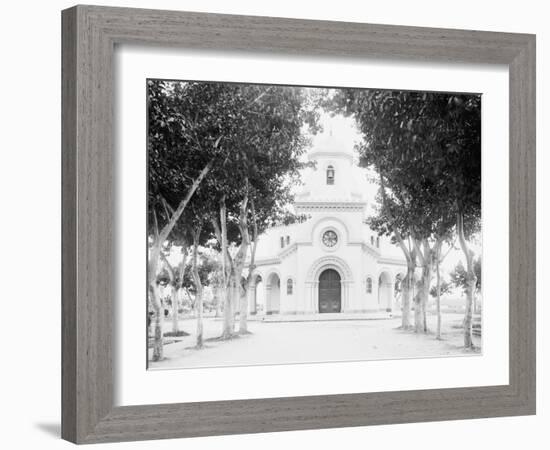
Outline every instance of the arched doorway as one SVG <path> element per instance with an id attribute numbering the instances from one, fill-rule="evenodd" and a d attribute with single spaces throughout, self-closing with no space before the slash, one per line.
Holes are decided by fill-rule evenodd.
<path id="1" fill-rule="evenodd" d="M 387 272 L 382 272 L 379 277 L 378 284 L 378 300 L 379 308 L 386 311 L 391 312 L 392 310 L 392 303 L 394 288 L 394 286 L 391 275 Z"/>
<path id="2" fill-rule="evenodd" d="M 336 313 L 341 312 L 341 278 L 338 272 L 333 269 L 326 269 L 319 275 L 319 313 Z"/>
<path id="3" fill-rule="evenodd" d="M 266 291 L 266 314 L 275 314 L 279 313 L 280 307 L 280 278 L 276 273 L 272 273 L 268 278 L 267 282 Z"/>

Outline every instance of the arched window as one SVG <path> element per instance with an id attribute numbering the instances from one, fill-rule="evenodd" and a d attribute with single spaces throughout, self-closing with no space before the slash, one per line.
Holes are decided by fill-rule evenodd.
<path id="1" fill-rule="evenodd" d="M 286 244 L 289 245 L 290 243 L 290 236 L 287 235 L 286 238 Z"/>
<path id="2" fill-rule="evenodd" d="M 330 164 L 327 168 L 326 175 L 326 179 L 327 185 L 334 185 L 335 177 L 335 171 L 333 166 L 331 165 Z"/>
<path id="3" fill-rule="evenodd" d="M 370 238 L 371 246 L 374 246 L 374 236 L 371 235 Z"/>
<path id="4" fill-rule="evenodd" d="M 292 295 L 293 293 L 293 283 L 292 279 L 289 278 L 287 281 L 287 295 Z"/>
<path id="5" fill-rule="evenodd" d="M 372 278 L 368 277 L 367 276 L 366 283 L 366 290 L 367 294 L 371 294 L 372 292 Z"/>
<path id="6" fill-rule="evenodd" d="M 280 247 L 283 248 L 284 248 L 284 238 L 282 235 L 280 238 Z"/>
<path id="7" fill-rule="evenodd" d="M 378 236 L 376 239 L 376 247 L 379 248 L 380 244 L 380 239 Z"/>

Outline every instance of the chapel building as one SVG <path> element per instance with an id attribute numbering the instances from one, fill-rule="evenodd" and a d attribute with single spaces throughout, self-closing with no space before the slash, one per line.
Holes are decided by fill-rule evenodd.
<path id="1" fill-rule="evenodd" d="M 254 280 L 256 288 L 250 303 L 250 313 L 270 315 L 281 314 L 369 313 L 374 312 L 391 314 L 400 308 L 396 288 L 406 272 L 406 262 L 400 249 L 387 238 L 379 236 L 366 224 L 368 200 L 357 179 L 366 173 L 354 166 L 353 144 L 347 143 L 331 132 L 326 132 L 316 138 L 307 158 L 316 162 L 316 167 L 305 170 L 303 176 L 304 184 L 296 196 L 294 206 L 295 213 L 309 216 L 306 221 L 287 226 L 272 227 L 261 236 L 258 243 Z"/>

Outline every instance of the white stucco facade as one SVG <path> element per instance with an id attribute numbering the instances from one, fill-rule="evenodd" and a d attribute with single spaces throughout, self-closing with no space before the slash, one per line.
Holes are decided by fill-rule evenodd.
<path id="1" fill-rule="evenodd" d="M 393 312 L 399 307 L 393 291 L 397 276 L 405 274 L 406 265 L 401 251 L 385 237 L 379 237 L 365 223 L 368 201 L 357 177 L 364 176 L 360 169 L 354 168 L 353 147 L 330 131 L 316 139 L 308 155 L 309 161 L 316 161 L 316 167 L 308 169 L 303 174 L 304 185 L 296 196 L 294 206 L 295 212 L 309 217 L 305 222 L 272 228 L 260 237 L 257 252 L 255 275 L 255 294 L 250 297 L 250 314 L 312 314 L 328 312 L 363 313 L 378 311 Z"/>

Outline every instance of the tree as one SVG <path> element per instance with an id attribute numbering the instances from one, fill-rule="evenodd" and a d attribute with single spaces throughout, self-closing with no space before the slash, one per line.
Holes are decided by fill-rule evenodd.
<path id="1" fill-rule="evenodd" d="M 441 264 L 454 247 L 455 241 L 451 243 L 447 242 L 449 245 L 446 253 L 442 254 L 443 246 L 439 246 L 434 254 L 434 259 L 436 278 L 436 285 L 430 290 L 430 294 L 436 299 L 437 320 L 436 331 L 436 339 L 441 340 L 441 334 L 442 321 L 441 312 L 441 295 L 450 291 L 450 284 L 444 280 L 441 282 Z"/>
<path id="2" fill-rule="evenodd" d="M 182 287 L 183 279 L 183 274 L 185 270 L 187 253 L 185 245 L 181 247 L 181 253 L 182 257 L 180 262 L 175 268 L 170 262 L 168 258 L 174 246 L 173 241 L 164 246 L 160 253 L 161 263 L 160 273 L 158 277 L 164 279 L 162 285 L 169 286 L 170 292 L 170 301 L 172 309 L 172 330 L 171 335 L 178 336 L 181 334 L 179 327 L 178 315 L 180 291 Z M 167 334 L 164 332 L 163 336 Z"/>
<path id="3" fill-rule="evenodd" d="M 305 124 L 314 129 L 317 125 L 317 114 L 306 89 L 278 86 L 246 85 L 223 83 L 150 81 L 149 86 L 149 200 L 148 204 L 150 229 L 149 273 L 157 273 L 161 247 L 166 239 L 178 239 L 177 224 L 181 220 L 189 243 L 193 242 L 194 255 L 203 241 L 215 237 L 221 254 L 224 313 L 223 338 L 230 338 L 234 332 L 234 315 L 240 296 L 242 274 L 250 247 L 264 227 L 278 217 L 282 205 L 289 197 L 291 184 L 297 179 L 298 173 L 303 166 L 299 159 L 305 148 L 306 140 L 302 132 Z M 162 358 L 161 332 L 155 341 L 154 360 Z M 155 283 L 151 281 L 151 298 L 155 311 L 160 309 L 155 292 Z M 246 331 L 246 307 L 241 305 L 241 330 Z M 161 329 L 161 314 L 157 314 L 156 329 Z M 194 277 L 199 290 L 200 279 Z"/>
<path id="4" fill-rule="evenodd" d="M 166 281 L 170 286 L 170 296 L 172 307 L 172 330 L 171 335 L 178 336 L 182 333 L 179 329 L 179 319 L 178 315 L 179 305 L 183 296 L 186 269 L 188 264 L 189 248 L 188 243 L 190 239 L 189 233 L 182 223 L 182 219 L 188 210 L 193 199 L 191 199 L 182 215 L 173 227 L 168 239 L 164 243 L 160 254 L 161 260 L 161 271 L 164 267 L 167 276 Z M 163 205 L 165 212 L 167 218 L 174 212 L 168 203 L 164 201 Z"/>
<path id="5" fill-rule="evenodd" d="M 176 281 L 174 297 L 175 312 L 172 317 L 172 333 L 176 336 L 180 334 L 178 316 L 179 306 L 183 297 L 184 281 L 184 276 L 187 266 L 188 248 L 186 242 L 182 242 L 180 253 L 181 253 L 181 258 L 179 263 L 175 269 L 176 277 Z"/>
<path id="6" fill-rule="evenodd" d="M 236 132 L 231 121 L 222 121 L 218 118 L 226 116 L 231 105 L 231 97 L 223 85 L 210 83 L 177 83 L 158 80 L 148 80 L 148 160 L 148 288 L 149 300 L 154 312 L 154 342 L 152 360 L 157 361 L 163 358 L 163 317 L 158 288 L 157 277 L 162 247 L 170 235 L 191 199 L 218 159 L 223 158 L 226 149 L 221 141 L 224 136 Z"/>
<path id="7" fill-rule="evenodd" d="M 217 259 L 211 253 L 208 248 L 201 247 L 206 243 L 204 238 L 205 234 L 201 227 L 190 227 L 192 234 L 192 244 L 190 250 L 190 264 L 187 264 L 184 259 L 178 266 L 177 270 L 170 265 L 167 257 L 164 257 L 164 268 L 163 272 L 165 280 L 163 284 L 167 284 L 172 283 L 175 287 L 171 291 L 178 289 L 186 292 L 192 308 L 195 312 L 196 320 L 196 349 L 202 349 L 204 340 L 203 331 L 203 301 L 204 287 L 210 285 L 219 266 Z M 174 307 L 177 308 L 177 295 L 171 294 L 173 309 L 173 318 L 177 321 L 177 309 L 174 311 Z M 181 331 L 173 329 L 174 335 L 178 335 Z M 181 252 L 187 254 L 183 246 Z"/>
<path id="8" fill-rule="evenodd" d="M 459 95 L 453 94 L 448 96 L 443 118 L 447 126 L 445 135 L 440 144 L 447 154 L 443 171 L 450 182 L 446 183 L 448 198 L 452 200 L 452 206 L 456 216 L 456 226 L 459 243 L 466 260 L 466 299 L 464 325 L 464 348 L 473 348 L 472 333 L 472 314 L 475 300 L 476 284 L 479 278 L 475 272 L 474 254 L 469 245 L 470 239 L 479 231 L 481 224 L 481 97 L 477 95 Z"/>
<path id="9" fill-rule="evenodd" d="M 406 330 L 411 327 L 410 320 L 410 316 L 412 293 L 414 289 L 416 262 L 417 258 L 416 253 L 416 248 L 412 246 L 408 228 L 403 226 L 403 221 L 401 217 L 403 210 L 397 199 L 388 194 L 382 177 L 380 177 L 380 186 L 379 193 L 377 198 L 379 207 L 376 214 L 367 220 L 367 224 L 381 235 L 386 235 L 391 236 L 392 243 L 397 244 L 403 252 L 407 265 L 407 271 L 405 276 L 402 281 L 402 319 L 401 328 Z"/>
<path id="10" fill-rule="evenodd" d="M 467 228 L 472 230 L 479 221 L 474 203 L 480 203 L 480 157 L 479 132 L 480 96 L 472 95 L 346 89 L 335 95 L 336 109 L 354 116 L 365 139 L 359 147 L 362 165 L 373 168 L 379 175 L 381 190 L 381 207 L 371 224 L 380 234 L 392 234 L 394 241 L 400 245 L 408 264 L 409 274 L 418 261 L 422 270 L 415 299 L 415 331 L 426 331 L 426 307 L 434 264 L 444 243 L 450 241 L 455 227 L 463 246 L 464 220 L 468 222 Z M 405 278 L 404 287 L 412 280 L 409 275 Z M 407 302 L 407 289 L 404 289 L 404 306 Z M 413 245 L 405 246 L 406 238 Z M 403 325 L 407 323 L 404 312 Z M 416 252 L 413 259 L 412 248 Z"/>
<path id="11" fill-rule="evenodd" d="M 422 269 L 415 298 L 415 328 L 416 332 L 427 331 L 426 308 L 435 256 L 444 242 L 448 240 L 454 223 L 454 217 L 438 183 L 440 151 L 437 142 L 439 137 L 433 124 L 435 95 L 396 91 L 367 91 L 349 89 L 336 97 L 337 104 L 346 114 L 354 115 L 365 140 L 359 147 L 361 165 L 373 168 L 379 175 L 381 199 L 378 215 L 370 221 L 371 226 L 381 234 L 390 234 L 403 251 L 408 268 L 404 281 L 402 326 L 407 329 L 411 288 L 417 261 Z"/>
<path id="12" fill-rule="evenodd" d="M 270 86 L 238 85 L 239 90 L 234 93 L 234 99 L 239 101 L 242 107 L 237 111 L 232 119 L 239 123 L 239 132 L 230 139 L 232 151 L 223 162 L 220 174 L 213 179 L 224 181 L 212 186 L 210 198 L 216 198 L 219 208 L 211 217 L 211 223 L 221 251 L 223 268 L 222 273 L 226 292 L 224 306 L 224 325 L 221 338 L 228 339 L 234 335 L 234 312 L 237 307 L 240 311 L 240 333 L 246 333 L 248 282 L 242 283 L 243 272 L 249 250 L 254 254 L 259 234 L 280 217 L 284 205 L 291 199 L 290 190 L 304 164 L 300 160 L 307 142 L 303 134 L 304 124 L 315 124 L 315 116 L 308 107 L 308 97 L 302 88 Z M 253 274 L 249 271 L 248 279 Z"/>
<path id="13" fill-rule="evenodd" d="M 189 219 L 188 225 L 192 236 L 192 246 L 191 273 L 194 287 L 195 299 L 194 306 L 197 324 L 196 333 L 196 348 L 200 350 L 203 346 L 204 336 L 203 320 L 204 302 L 204 286 L 209 284 L 211 279 L 210 274 L 216 272 L 217 268 L 217 260 L 213 258 L 205 252 L 199 253 L 199 245 L 206 245 L 210 239 L 212 234 L 211 228 L 208 220 L 210 212 L 206 206 L 208 204 L 199 196 L 195 201 L 193 207 L 189 211 L 195 216 Z"/>
<path id="14" fill-rule="evenodd" d="M 467 270 L 463 265 L 462 261 L 459 261 L 452 272 L 450 273 L 451 283 L 456 287 L 461 289 L 463 293 L 467 295 L 469 288 L 469 275 Z M 481 257 L 479 257 L 474 259 L 473 264 L 474 272 L 476 279 L 476 283 L 474 287 L 474 297 L 481 292 Z M 471 311 L 474 312 L 476 311 L 475 300 Z"/>
<path id="15" fill-rule="evenodd" d="M 193 228 L 193 242 L 192 265 L 192 272 L 195 289 L 195 308 L 197 320 L 196 339 L 196 348 L 201 349 L 203 346 L 203 281 L 200 274 L 198 265 L 199 247 L 202 229 L 202 225 L 199 225 Z"/>
<path id="16" fill-rule="evenodd" d="M 441 281 L 440 264 L 444 259 L 446 255 L 444 256 L 441 255 L 441 251 L 440 250 L 436 256 L 436 285 L 432 287 L 430 291 L 430 295 L 436 299 L 437 318 L 436 339 L 441 340 L 441 328 L 442 324 L 441 311 L 441 296 L 451 291 L 452 285 L 445 280 Z"/>

